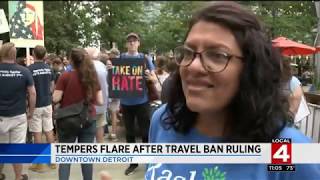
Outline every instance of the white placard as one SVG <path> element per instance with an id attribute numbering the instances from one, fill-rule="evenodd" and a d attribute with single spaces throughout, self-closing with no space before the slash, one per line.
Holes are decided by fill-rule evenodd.
<path id="1" fill-rule="evenodd" d="M 0 9 L 0 34 L 4 33 L 9 32 L 9 28 L 7 19 L 6 18 L 5 13 L 3 9 Z"/>
<path id="2" fill-rule="evenodd" d="M 310 115 L 310 111 L 308 107 L 307 103 L 304 97 L 305 96 L 302 96 L 299 106 L 298 110 L 295 116 L 294 122 L 297 123 L 304 119 L 309 115 Z"/>

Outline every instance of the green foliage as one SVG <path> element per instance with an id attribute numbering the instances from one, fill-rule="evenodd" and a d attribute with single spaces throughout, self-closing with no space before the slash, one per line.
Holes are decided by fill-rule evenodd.
<path id="1" fill-rule="evenodd" d="M 126 35 L 131 32 L 136 32 L 140 34 L 142 26 L 145 26 L 141 20 L 143 16 L 143 10 L 144 6 L 143 2 L 125 1 L 99 1 L 97 6 L 102 10 L 98 15 L 99 19 L 100 17 L 102 22 L 97 25 L 97 30 L 101 37 L 101 44 L 103 48 L 111 48 L 112 42 L 116 42 L 120 50 L 124 50 L 125 38 Z"/>
<path id="2" fill-rule="evenodd" d="M 175 47 L 182 44 L 187 28 L 187 23 L 193 10 L 199 6 L 200 2 L 188 2 L 184 1 L 174 2 L 153 2 L 131 1 L 102 1 L 87 3 L 83 3 L 76 1 L 44 1 L 45 37 L 45 43 L 48 49 L 53 52 L 59 53 L 72 47 L 85 46 L 95 43 L 100 39 L 101 47 L 107 49 L 112 48 L 112 42 L 116 42 L 120 51 L 125 51 L 125 36 L 131 32 L 137 32 L 141 37 L 141 46 L 140 50 L 143 52 L 148 52 L 156 50 L 160 53 L 168 52 Z M 160 12 L 157 14 L 153 13 L 154 10 Z M 82 8 L 78 8 L 80 4 Z"/>
<path id="3" fill-rule="evenodd" d="M 112 43 L 115 41 L 121 51 L 125 51 L 125 36 L 130 32 L 136 32 L 140 34 L 141 38 L 141 52 L 147 52 L 156 51 L 158 54 L 167 52 L 179 45 L 183 43 L 192 13 L 200 7 L 204 3 L 197 1 L 157 1 L 153 2 L 133 1 L 95 1 L 91 2 L 69 1 L 44 1 L 45 37 L 45 44 L 50 51 L 59 53 L 72 47 L 83 46 L 83 47 L 95 44 L 100 40 L 101 47 L 107 49 L 111 49 Z M 316 34 L 311 32 L 316 26 L 317 21 L 314 2 L 308 1 L 298 1 L 294 2 L 290 1 L 241 1 L 241 3 L 252 9 L 261 19 L 266 27 L 271 38 L 282 36 L 311 45 L 312 45 Z"/>
<path id="4" fill-rule="evenodd" d="M 54 52 L 60 54 L 69 50 L 73 47 L 77 47 L 81 45 L 79 40 L 81 36 L 77 31 L 78 27 L 80 23 L 80 18 L 76 16 L 73 12 L 77 11 L 77 7 L 79 4 L 79 2 L 69 1 L 44 1 L 44 13 L 45 41 L 45 45 L 49 52 Z"/>
<path id="5" fill-rule="evenodd" d="M 151 23 L 154 28 L 150 34 L 152 34 L 152 44 L 150 43 L 152 47 L 157 50 L 158 53 L 162 53 L 167 52 L 182 44 L 184 40 L 187 29 L 188 24 L 188 20 L 191 18 L 192 12 L 200 6 L 200 2 L 188 1 L 172 1 L 168 2 L 162 2 L 160 10 L 160 15 L 154 19 Z"/>
<path id="6" fill-rule="evenodd" d="M 311 32 L 316 26 L 317 22 L 316 13 L 314 2 L 310 1 L 254 1 L 256 2 L 250 1 L 246 2 L 240 2 L 250 7 L 260 18 L 264 23 L 269 35 L 272 39 L 279 36 L 283 36 L 296 41 L 301 41 L 306 44 L 312 45 L 316 34 Z"/>

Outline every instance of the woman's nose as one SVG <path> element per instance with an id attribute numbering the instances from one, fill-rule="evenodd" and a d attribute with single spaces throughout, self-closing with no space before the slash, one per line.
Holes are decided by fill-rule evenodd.
<path id="1" fill-rule="evenodd" d="M 201 60 L 201 56 L 200 54 L 196 54 L 194 57 L 194 58 L 191 63 L 188 67 L 189 70 L 192 71 L 198 72 L 198 71 L 200 72 L 204 72 L 205 74 L 206 70 L 205 71 L 204 67 Z"/>

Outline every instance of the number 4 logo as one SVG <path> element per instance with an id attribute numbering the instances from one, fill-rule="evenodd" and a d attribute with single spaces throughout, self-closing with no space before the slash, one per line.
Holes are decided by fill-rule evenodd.
<path id="1" fill-rule="evenodd" d="M 288 162 L 288 159 L 290 159 L 290 156 L 287 152 L 287 144 L 282 144 L 284 145 L 280 145 L 282 146 L 274 153 L 273 158 L 276 159 L 282 159 L 283 162 Z"/>
<path id="2" fill-rule="evenodd" d="M 271 162 L 273 164 L 291 164 L 291 144 L 285 143 L 275 143 L 277 144 L 272 143 L 272 152 L 271 157 L 272 155 Z"/>

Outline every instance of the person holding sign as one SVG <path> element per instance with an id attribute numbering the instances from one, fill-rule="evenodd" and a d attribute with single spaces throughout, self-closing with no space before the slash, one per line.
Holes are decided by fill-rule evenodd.
<path id="1" fill-rule="evenodd" d="M 153 115 L 150 128 L 149 142 L 154 143 L 239 143 L 243 142 L 250 143 L 266 142 L 271 143 L 274 138 L 291 138 L 293 143 L 310 143 L 310 139 L 297 130 L 288 120 L 287 107 L 282 104 L 288 104 L 287 99 L 281 94 L 281 67 L 280 69 L 281 59 L 280 53 L 275 50 L 265 34 L 257 17 L 251 12 L 235 2 L 220 1 L 210 4 L 194 14 L 190 22 L 185 41 L 183 45 L 175 48 L 174 53 L 175 60 L 179 67 L 173 78 L 167 104 L 159 108 Z M 268 172 L 267 164 L 215 164 L 210 164 L 150 164 L 145 175 L 145 179 L 263 179 L 319 179 L 320 175 L 319 165 L 311 164 L 296 164 L 296 172 L 292 173 L 274 172 Z"/>
<path id="2" fill-rule="evenodd" d="M 148 143 L 148 136 L 150 120 L 150 106 L 148 100 L 147 92 L 144 90 L 142 96 L 136 97 L 120 98 L 120 103 L 121 105 L 126 132 L 126 141 L 129 143 L 136 143 L 135 136 L 136 136 L 135 131 L 135 118 L 137 119 L 142 138 L 143 143 Z M 145 58 L 143 53 L 138 53 L 138 49 L 140 45 L 140 37 L 135 33 L 129 33 L 126 38 L 126 46 L 128 50 L 127 52 L 120 55 L 120 58 L 129 58 L 138 59 L 144 63 L 147 68 L 145 73 L 147 81 L 148 80 L 156 81 L 154 70 L 155 68 L 153 64 L 151 59 L 149 57 L 145 62 Z M 125 175 L 129 175 L 133 173 L 138 166 L 138 164 L 131 164 L 125 171 Z"/>

